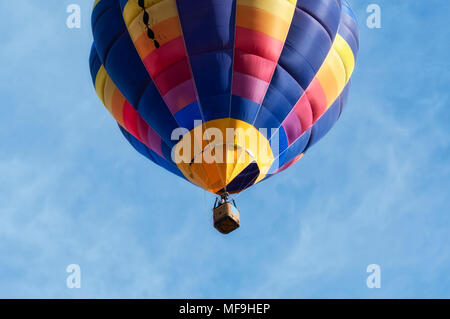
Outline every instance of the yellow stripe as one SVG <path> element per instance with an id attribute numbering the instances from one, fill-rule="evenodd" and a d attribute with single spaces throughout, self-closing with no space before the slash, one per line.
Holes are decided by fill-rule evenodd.
<path id="1" fill-rule="evenodd" d="M 237 9 L 236 22 L 236 26 L 245 28 L 263 33 L 284 43 L 288 33 L 290 26 L 290 24 L 279 17 L 273 14 L 261 9 L 249 6 L 239 5 Z"/>
<path id="2" fill-rule="evenodd" d="M 296 0 L 287 1 L 285 0 L 238 0 L 236 5 L 240 5 L 252 7 L 260 9 L 272 14 L 280 18 L 290 25 L 292 20 L 295 9 Z"/>
<path id="3" fill-rule="evenodd" d="M 327 101 L 327 108 L 330 107 L 342 91 L 345 86 L 346 82 L 346 78 L 345 69 L 341 60 L 339 56 L 333 47 L 332 47 L 324 63 L 318 72 L 317 77 L 324 91 Z"/>
<path id="4" fill-rule="evenodd" d="M 97 5 L 101 0 L 95 0 L 93 7 L 94 9 Z"/>
<path id="5" fill-rule="evenodd" d="M 355 58 L 352 50 L 348 43 L 345 40 L 341 35 L 337 34 L 335 42 L 333 46 L 339 55 L 344 65 L 346 73 L 346 82 L 348 82 L 354 69 L 355 65 Z"/>
<path id="6" fill-rule="evenodd" d="M 151 26 L 158 40 L 163 41 L 169 41 L 173 39 L 172 35 L 176 30 L 176 35 L 179 36 L 181 35 L 181 29 L 179 25 L 178 17 L 176 13 L 172 16 L 168 17 L 164 17 L 164 19 L 158 19 L 158 22 L 152 25 Z M 146 35 L 146 29 L 142 21 L 142 15 L 144 14 L 139 14 L 134 20 L 128 27 L 128 30 L 133 41 L 134 42 L 138 40 L 142 35 Z"/>
<path id="7" fill-rule="evenodd" d="M 125 97 L 121 93 L 107 73 L 107 72 L 103 65 L 102 65 L 97 73 L 95 87 L 98 95 L 106 109 L 110 112 L 117 122 L 124 128 L 123 115 L 123 108 L 125 101 Z"/>
<path id="8" fill-rule="evenodd" d="M 97 75 L 96 76 L 95 85 L 96 93 L 104 105 L 105 103 L 104 94 L 105 84 L 107 76 L 107 73 L 103 65 L 99 68 Z"/>
<path id="9" fill-rule="evenodd" d="M 146 10 L 149 15 L 149 26 L 153 29 L 157 41 L 162 45 L 182 35 L 181 25 L 178 16 L 177 6 L 175 0 L 155 1 L 147 3 Z M 136 1 L 128 1 L 123 10 L 123 15 L 128 31 L 137 50 L 142 60 L 143 60 L 152 52 L 156 49 L 154 41 L 148 38 L 146 33 L 147 29 L 143 22 L 143 11 L 141 7 L 139 7 Z"/>
<path id="10" fill-rule="evenodd" d="M 152 26 L 157 24 L 167 19 L 178 15 L 177 7 L 175 0 L 153 0 L 156 2 L 151 5 L 146 5 L 146 10 L 149 14 L 150 18 L 149 21 L 149 25 Z M 125 6 L 123 12 L 124 21 L 129 28 L 134 21 L 139 15 L 141 18 L 138 20 L 143 28 L 142 18 L 143 13 L 142 8 L 138 6 L 137 0 L 129 0 Z"/>
<path id="11" fill-rule="evenodd" d="M 108 75 L 107 77 L 104 92 L 104 104 L 107 110 L 112 114 L 112 103 L 114 92 L 117 88 L 113 81 L 112 80 Z"/>
<path id="12" fill-rule="evenodd" d="M 161 46 L 168 42 L 177 38 L 181 36 L 182 34 L 181 28 L 178 17 L 172 17 L 161 22 L 152 27 L 155 34 L 156 38 Z M 144 29 L 136 39 L 136 37 L 140 31 L 128 31 L 132 35 L 134 44 L 141 58 L 144 59 L 152 52 L 156 49 L 154 42 L 147 37 L 145 30 Z"/>
<path id="13" fill-rule="evenodd" d="M 349 80 L 354 69 L 355 63 L 355 59 L 352 50 L 346 41 L 338 34 L 323 64 L 319 70 L 316 76 L 320 83 L 326 96 L 327 104 L 327 109 L 332 105 L 342 92 Z"/>
<path id="14" fill-rule="evenodd" d="M 125 98 L 117 88 L 113 93 L 112 99 L 112 103 L 110 107 L 111 111 L 112 114 L 115 119 L 121 126 L 125 128 L 125 125 L 123 116 L 123 112 L 125 100 Z"/>

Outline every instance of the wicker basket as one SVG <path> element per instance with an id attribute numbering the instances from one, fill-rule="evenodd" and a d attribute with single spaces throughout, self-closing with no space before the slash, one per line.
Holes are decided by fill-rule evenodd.
<path id="1" fill-rule="evenodd" d="M 214 222 L 214 226 L 217 230 L 223 234 L 228 234 L 240 227 L 240 222 L 239 213 L 237 209 L 228 202 L 227 202 L 213 209 Z"/>

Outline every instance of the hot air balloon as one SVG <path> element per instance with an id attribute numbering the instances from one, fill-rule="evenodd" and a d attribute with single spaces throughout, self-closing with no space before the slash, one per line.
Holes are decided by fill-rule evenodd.
<path id="1" fill-rule="evenodd" d="M 224 234 L 239 227 L 238 211 L 228 196 L 242 191 L 287 169 L 299 160 L 307 150 L 324 136 L 339 118 L 346 102 L 359 46 L 359 35 L 355 16 L 345 0 L 95 0 L 92 16 L 93 44 L 90 57 L 90 70 L 97 94 L 117 123 L 124 136 L 136 150 L 156 164 L 197 186 L 219 196 L 215 206 L 215 226 Z"/>

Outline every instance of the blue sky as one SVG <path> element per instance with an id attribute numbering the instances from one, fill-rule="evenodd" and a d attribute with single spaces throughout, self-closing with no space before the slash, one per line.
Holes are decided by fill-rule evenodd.
<path id="1" fill-rule="evenodd" d="M 92 1 L 0 1 L 2 45 L 0 51 L 1 142 L 0 155 L 0 297 L 113 298 L 383 298 L 450 297 L 450 206 L 448 198 L 450 183 L 450 110 L 448 84 L 450 80 L 448 11 L 450 3 L 442 0 L 388 1 L 350 1 L 359 20 L 361 29 L 361 48 L 348 105 L 343 116 L 333 130 L 297 164 L 286 172 L 252 188 L 239 197 L 243 228 L 225 238 L 213 229 L 210 209 L 212 196 L 157 167 L 136 153 L 121 135 L 114 122 L 96 97 L 89 75 L 88 56 L 92 39 L 89 20 Z M 77 2 L 82 8 L 82 29 L 70 31 L 65 24 L 67 6 Z M 382 11 L 382 29 L 372 30 L 365 26 L 366 8 L 371 3 L 380 4 Z M 82 289 L 67 289 L 66 284 L 66 266 L 79 263 L 82 273 Z M 381 265 L 381 289 L 369 289 L 366 285 L 368 264 Z"/>

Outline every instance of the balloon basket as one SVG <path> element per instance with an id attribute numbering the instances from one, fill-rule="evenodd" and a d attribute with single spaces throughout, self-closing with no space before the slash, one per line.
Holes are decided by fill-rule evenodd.
<path id="1" fill-rule="evenodd" d="M 214 222 L 214 226 L 220 233 L 224 234 L 228 234 L 240 227 L 240 222 L 239 213 L 236 208 L 231 203 L 227 202 L 223 204 L 214 208 L 213 211 Z"/>

